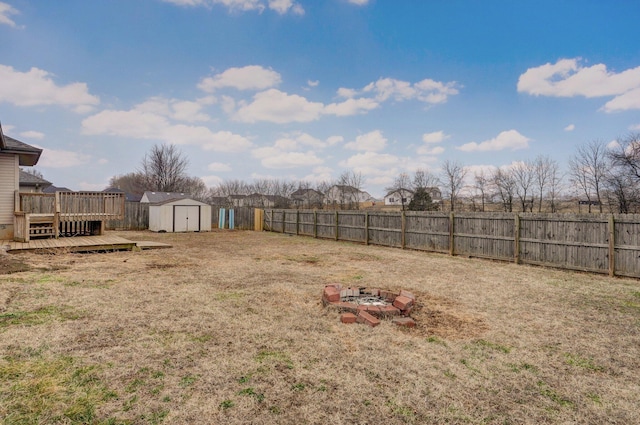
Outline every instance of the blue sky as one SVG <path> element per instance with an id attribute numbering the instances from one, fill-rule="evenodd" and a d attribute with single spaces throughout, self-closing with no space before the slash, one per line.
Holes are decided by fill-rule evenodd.
<path id="1" fill-rule="evenodd" d="M 460 161 L 471 173 L 549 154 L 564 166 L 579 145 L 594 140 L 610 141 L 640 128 L 640 1 L 576 1 L 206 0 L 0 0 L 0 119 L 6 134 L 45 149 L 37 169 L 56 185 L 79 190 L 102 190 L 112 176 L 134 171 L 153 144 L 176 143 L 191 163 L 188 172 L 213 186 L 223 180 L 272 178 L 313 181 L 336 179 L 345 169 L 362 173 L 367 191 L 380 197 L 398 174 L 422 168 L 437 174 L 444 160 Z"/>

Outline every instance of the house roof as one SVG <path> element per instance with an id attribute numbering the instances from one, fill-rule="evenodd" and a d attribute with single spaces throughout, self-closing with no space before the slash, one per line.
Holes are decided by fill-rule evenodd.
<path id="1" fill-rule="evenodd" d="M 142 198 L 146 198 L 147 202 L 155 204 L 160 203 L 164 203 L 168 201 L 172 201 L 182 199 L 189 198 L 190 194 L 186 193 L 170 192 L 159 192 L 147 191 L 143 194 Z"/>
<path id="2" fill-rule="evenodd" d="M 22 170 L 19 170 L 19 184 L 22 186 L 38 186 L 43 187 L 47 186 L 47 187 L 52 185 L 52 183 L 44 179 L 32 174 Z"/>
<path id="3" fill-rule="evenodd" d="M 116 193 L 123 193 L 125 197 L 125 201 L 132 202 L 140 202 L 142 195 L 130 193 L 128 193 L 123 190 L 118 188 L 111 187 L 104 190 L 103 191 L 103 192 Z"/>
<path id="4" fill-rule="evenodd" d="M 416 193 L 413 190 L 404 188 L 397 188 L 388 192 L 384 197 L 389 196 L 395 193 L 399 193 L 401 191 L 405 191 L 412 194 Z"/>
<path id="5" fill-rule="evenodd" d="M 42 152 L 42 149 L 34 147 L 3 134 L 0 127 L 0 152 L 14 154 L 18 155 L 19 159 L 19 165 L 24 166 L 34 166 L 38 161 Z"/>
<path id="6" fill-rule="evenodd" d="M 64 192 L 73 192 L 72 190 L 66 187 L 59 187 L 52 185 L 43 189 L 43 193 L 47 193 Z"/>
<path id="7" fill-rule="evenodd" d="M 295 199 L 297 198 L 301 199 L 310 196 L 324 196 L 324 194 L 314 189 L 306 188 L 308 189 L 299 189 L 292 193 L 291 197 Z"/>

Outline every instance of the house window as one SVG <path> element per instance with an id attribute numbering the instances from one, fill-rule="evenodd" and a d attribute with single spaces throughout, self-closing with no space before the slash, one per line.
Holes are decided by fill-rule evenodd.
<path id="1" fill-rule="evenodd" d="M 389 201 L 393 203 L 394 201 L 395 203 L 395 198 L 390 198 Z"/>

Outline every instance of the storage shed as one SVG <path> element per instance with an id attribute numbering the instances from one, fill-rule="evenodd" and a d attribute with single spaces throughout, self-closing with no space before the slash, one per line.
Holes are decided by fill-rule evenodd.
<path id="1" fill-rule="evenodd" d="M 202 202 L 188 198 L 172 199 L 163 202 L 153 203 L 149 204 L 149 230 L 157 232 L 186 232 L 211 231 L 212 225 L 211 206 Z"/>

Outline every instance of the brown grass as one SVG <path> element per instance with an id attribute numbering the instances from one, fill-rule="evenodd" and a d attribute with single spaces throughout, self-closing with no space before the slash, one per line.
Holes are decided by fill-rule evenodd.
<path id="1" fill-rule="evenodd" d="M 265 233 L 220 231 L 200 234 L 161 234 L 130 232 L 119 234 L 134 240 L 154 240 L 175 244 L 173 249 L 136 252 L 14 256 L 31 270 L 0 276 L 0 423 L 133 423 L 255 424 L 550 423 L 640 423 L 640 282 L 623 279 L 395 249 Z M 419 325 L 414 329 L 399 328 L 386 321 L 376 328 L 340 324 L 338 312 L 323 307 L 320 298 L 323 285 L 334 282 L 355 286 L 410 290 L 419 297 L 413 315 Z"/>

